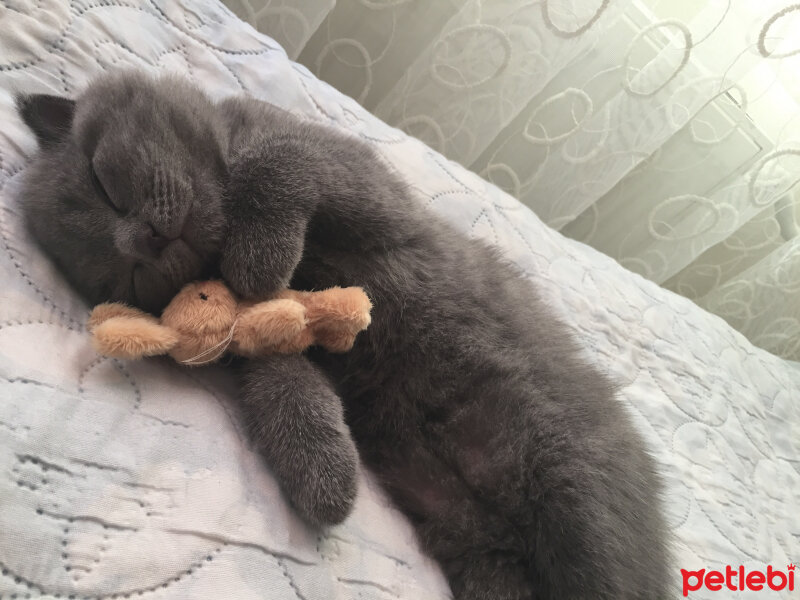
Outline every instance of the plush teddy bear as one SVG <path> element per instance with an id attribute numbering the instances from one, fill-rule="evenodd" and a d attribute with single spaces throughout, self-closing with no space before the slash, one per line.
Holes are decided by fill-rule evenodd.
<path id="1" fill-rule="evenodd" d="M 186 365 L 202 365 L 216 361 L 227 351 L 246 357 L 262 356 L 267 354 L 300 352 L 312 345 L 319 345 L 333 352 L 346 352 L 352 348 L 356 335 L 370 324 L 371 302 L 359 287 L 333 288 L 317 292 L 281 291 L 273 300 L 240 302 L 221 280 L 189 283 L 178 293 L 164 310 L 160 319 L 121 303 L 105 303 L 95 307 L 88 322 L 94 345 L 100 354 L 111 357 L 130 359 L 166 354 Z"/>

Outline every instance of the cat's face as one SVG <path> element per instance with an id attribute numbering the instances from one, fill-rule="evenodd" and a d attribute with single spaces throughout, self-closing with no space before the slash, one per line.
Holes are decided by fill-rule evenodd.
<path id="1" fill-rule="evenodd" d="M 217 253 L 224 230 L 223 195 L 225 176 L 225 135 L 212 102 L 197 89 L 176 78 L 153 80 L 141 74 L 127 73 L 97 80 L 76 100 L 50 96 L 23 96 L 18 99 L 19 112 L 38 137 L 41 149 L 27 173 L 21 199 L 30 231 L 75 287 L 89 302 L 124 301 L 151 311 L 161 310 L 185 283 L 203 276 Z"/>

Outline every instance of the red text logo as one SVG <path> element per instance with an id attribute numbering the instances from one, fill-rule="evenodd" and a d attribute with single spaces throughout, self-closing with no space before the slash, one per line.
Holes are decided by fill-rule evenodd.
<path id="1" fill-rule="evenodd" d="M 711 591 L 718 591 L 725 588 L 731 591 L 740 591 L 747 590 L 758 591 L 765 589 L 780 591 L 787 589 L 794 592 L 795 586 L 795 564 L 788 564 L 786 571 L 775 569 L 770 565 L 765 572 L 757 570 L 747 571 L 741 564 L 736 570 L 731 566 L 726 566 L 725 572 L 714 570 L 703 569 L 692 571 L 681 569 L 683 596 L 688 596 L 690 592 L 699 590 L 703 587 Z"/>

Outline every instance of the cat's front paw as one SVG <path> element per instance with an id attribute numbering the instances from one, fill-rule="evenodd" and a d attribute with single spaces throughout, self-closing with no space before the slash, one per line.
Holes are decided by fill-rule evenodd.
<path id="1" fill-rule="evenodd" d="M 326 444 L 325 450 L 311 460 L 297 475 L 297 479 L 287 486 L 292 501 L 299 513 L 309 522 L 318 526 L 327 526 L 339 524 L 345 520 L 351 512 L 357 495 L 358 459 L 355 447 L 350 437 L 344 435 L 334 443 Z"/>
<path id="2" fill-rule="evenodd" d="M 242 398 L 242 406 L 251 431 L 252 442 L 265 458 L 296 510 L 309 522 L 316 525 L 332 525 L 342 522 L 351 512 L 357 490 L 358 453 L 343 417 L 342 402 L 331 386 L 330 381 L 302 354 L 274 355 L 247 363 Z"/>

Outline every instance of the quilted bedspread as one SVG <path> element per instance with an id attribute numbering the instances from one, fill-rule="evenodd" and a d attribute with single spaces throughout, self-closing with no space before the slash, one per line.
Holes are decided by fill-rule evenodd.
<path id="1" fill-rule="evenodd" d="M 101 72 L 130 64 L 153 71 L 180 71 L 218 97 L 243 91 L 366 140 L 410 183 L 422 202 L 466 233 L 496 243 L 531 277 L 584 345 L 589 356 L 621 384 L 621 398 L 644 433 L 666 474 L 668 522 L 675 539 L 675 597 L 680 597 L 679 570 L 743 565 L 749 569 L 800 561 L 800 367 L 759 350 L 717 318 L 629 272 L 610 259 L 551 230 L 514 199 L 411 138 L 381 122 L 291 61 L 275 42 L 253 31 L 216 2 L 179 0 L 0 0 L 0 407 L 0 598 L 118 598 L 233 599 L 448 599 L 448 589 L 436 565 L 420 553 L 410 527 L 365 471 L 355 512 L 345 524 L 320 533 L 296 518 L 267 468 L 247 446 L 232 401 L 233 381 L 223 369 L 187 370 L 159 360 L 129 363 L 101 358 L 92 351 L 84 327 L 88 310 L 28 238 L 21 223 L 20 177 L 37 145 L 13 110 L 13 90 L 74 94 Z M 790 598 L 793 593 L 768 591 L 724 592 L 726 598 Z M 699 590 L 690 597 L 720 598 L 720 594 Z"/>

